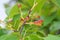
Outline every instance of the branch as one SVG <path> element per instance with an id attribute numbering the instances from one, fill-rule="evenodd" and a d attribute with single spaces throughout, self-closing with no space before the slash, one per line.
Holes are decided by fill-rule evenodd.
<path id="1" fill-rule="evenodd" d="M 31 12 L 37 4 L 38 3 L 34 3 L 34 4 L 30 10 L 28 12 L 27 18 L 31 13 Z M 24 20 L 23 24 L 22 24 L 20 29 L 19 27 L 20 33 L 21 34 L 24 27 L 24 25 L 26 22 L 26 20 Z"/>

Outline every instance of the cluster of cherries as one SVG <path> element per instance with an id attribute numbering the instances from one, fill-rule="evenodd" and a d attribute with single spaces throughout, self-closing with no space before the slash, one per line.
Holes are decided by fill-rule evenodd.
<path id="1" fill-rule="evenodd" d="M 36 20 L 38 21 L 30 22 L 33 24 L 39 26 L 41 26 L 43 22 L 43 20 Z M 30 17 L 28 16 L 25 18 L 21 18 L 21 21 L 27 20 L 26 21 L 30 20 Z M 21 8 L 21 4 L 18 4 L 18 8 Z M 37 18 L 40 18 L 40 16 L 37 16 Z"/>

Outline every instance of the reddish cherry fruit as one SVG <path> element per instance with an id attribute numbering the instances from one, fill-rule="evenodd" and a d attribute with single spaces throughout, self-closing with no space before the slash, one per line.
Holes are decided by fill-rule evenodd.
<path id="1" fill-rule="evenodd" d="M 34 24 L 40 26 L 42 25 L 43 21 L 44 20 L 37 20 L 39 21 L 35 21 Z"/>
<path id="2" fill-rule="evenodd" d="M 29 16 L 28 16 L 24 19 L 28 21 L 30 19 Z"/>
<path id="3" fill-rule="evenodd" d="M 40 21 L 40 23 L 44 21 L 42 20 L 38 20 L 39 23 Z"/>
<path id="4" fill-rule="evenodd" d="M 18 3 L 18 8 L 21 8 L 21 4 Z"/>

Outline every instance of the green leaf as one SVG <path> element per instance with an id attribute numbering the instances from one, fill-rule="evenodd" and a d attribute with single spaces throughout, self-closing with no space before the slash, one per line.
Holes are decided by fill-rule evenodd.
<path id="1" fill-rule="evenodd" d="M 22 0 L 23 3 L 29 7 L 32 7 L 34 2 L 34 0 Z"/>
<path id="2" fill-rule="evenodd" d="M 1 36 L 0 39 L 1 40 L 19 40 L 20 39 L 18 33 L 12 33 L 14 34 L 9 34 Z"/>
<path id="3" fill-rule="evenodd" d="M 58 22 L 55 22 L 51 25 L 50 30 L 51 33 L 59 30 L 60 28 L 60 21 L 56 21 Z"/>
<path id="4" fill-rule="evenodd" d="M 53 35 L 48 35 L 48 37 L 45 37 L 44 40 L 60 40 L 60 37 Z"/>
<path id="5" fill-rule="evenodd" d="M 25 18 L 28 16 L 28 12 L 26 10 L 22 12 L 22 17 Z"/>
<path id="6" fill-rule="evenodd" d="M 5 40 L 8 35 L 4 35 L 0 37 L 0 40 Z"/>
<path id="7" fill-rule="evenodd" d="M 47 2 L 46 2 L 43 7 L 42 10 L 42 14 L 41 15 L 45 16 L 45 17 L 50 15 L 57 10 L 56 9 L 56 8 L 53 3 Z"/>
<path id="8" fill-rule="evenodd" d="M 11 18 L 15 15 L 19 13 L 18 12 L 19 9 L 16 3 L 11 9 L 9 13 L 8 17 Z"/>
<path id="9" fill-rule="evenodd" d="M 27 2 L 31 8 L 33 6 L 34 0 L 27 0 Z"/>
<path id="10" fill-rule="evenodd" d="M 54 20 L 56 16 L 56 14 L 49 16 L 44 19 L 44 21 L 43 26 L 47 26 L 48 24 L 52 22 L 53 18 Z"/>
<path id="11" fill-rule="evenodd" d="M 29 40 L 29 37 L 27 37 L 23 40 Z"/>
<path id="12" fill-rule="evenodd" d="M 19 27 L 20 23 L 20 14 L 16 14 L 18 15 L 14 15 L 13 20 L 11 21 L 13 21 L 12 25 L 14 26 L 11 26 L 15 29 L 17 29 Z"/>
<path id="13" fill-rule="evenodd" d="M 57 11 L 57 19 L 60 20 L 60 7 Z"/>
<path id="14" fill-rule="evenodd" d="M 60 0 L 50 0 L 55 4 L 60 8 Z"/>
<path id="15" fill-rule="evenodd" d="M 0 29 L 0 36 L 7 34 L 6 32 L 8 31 L 4 29 Z"/>
<path id="16" fill-rule="evenodd" d="M 30 35 L 30 39 L 33 40 L 40 40 L 40 38 L 36 35 Z"/>
<path id="17" fill-rule="evenodd" d="M 37 35 L 38 35 L 42 37 L 46 36 L 44 32 L 39 30 L 37 33 L 36 31 Z"/>
<path id="18" fill-rule="evenodd" d="M 27 36 L 27 38 L 24 38 L 28 40 L 29 39 L 29 40 L 44 40 L 39 36 L 38 35 L 32 34 L 31 35 Z M 28 39 L 27 38 L 28 38 Z"/>

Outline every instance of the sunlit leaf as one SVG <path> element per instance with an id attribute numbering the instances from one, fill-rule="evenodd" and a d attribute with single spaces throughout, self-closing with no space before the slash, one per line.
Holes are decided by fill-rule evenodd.
<path id="1" fill-rule="evenodd" d="M 52 35 L 48 35 L 48 37 L 45 37 L 44 40 L 60 40 L 60 37 Z"/>

